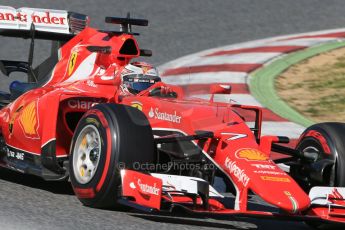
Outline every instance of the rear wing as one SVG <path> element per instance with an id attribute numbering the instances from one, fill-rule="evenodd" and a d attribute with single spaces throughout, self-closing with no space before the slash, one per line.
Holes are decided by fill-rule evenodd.
<path id="1" fill-rule="evenodd" d="M 17 9 L 7 6 L 0 6 L 0 35 L 14 37 L 31 38 L 32 30 L 35 30 L 35 39 L 41 39 L 63 41 L 69 40 L 89 25 L 89 20 L 88 16 L 82 14 L 60 10 L 30 8 L 25 7 Z"/>

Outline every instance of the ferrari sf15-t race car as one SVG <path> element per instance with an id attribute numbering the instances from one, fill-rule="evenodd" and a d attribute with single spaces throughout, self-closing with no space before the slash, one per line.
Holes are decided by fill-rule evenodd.
<path id="1" fill-rule="evenodd" d="M 16 9 L 2 6 L 0 10 L 0 35 L 27 39 L 31 41 L 28 61 L 0 60 L 0 71 L 9 77 L 13 72 L 24 72 L 28 76 L 26 82 L 14 81 L 9 85 L 10 91 L 0 93 L 0 157 L 1 166 L 23 173 L 36 175 L 47 180 L 70 180 L 76 196 L 86 206 L 101 208 L 116 206 L 126 206 L 153 213 L 174 213 L 178 208 L 194 215 L 224 218 L 231 216 L 246 216 L 307 221 L 311 223 L 330 222 L 345 223 L 345 155 L 345 123 L 328 123 L 316 124 L 306 129 L 300 138 L 296 148 L 290 148 L 281 144 L 290 142 L 286 136 L 261 136 L 262 111 L 259 107 L 217 102 L 184 96 L 186 92 L 180 87 L 159 82 L 136 94 L 124 96 L 118 93 L 122 78 L 116 74 L 134 58 L 151 55 L 151 51 L 139 48 L 132 26 L 147 26 L 149 21 L 141 19 L 106 17 L 106 23 L 120 24 L 120 31 L 101 30 L 89 27 L 89 17 L 78 13 L 56 10 L 25 8 Z M 33 61 L 35 42 L 39 39 L 49 40 L 53 43 L 51 56 L 34 68 Z M 231 85 L 210 85 L 211 94 L 231 93 Z M 253 127 L 248 127 L 244 114 L 252 113 L 255 120 Z M 254 195 L 265 204 L 251 207 L 248 203 Z M 271 151 L 286 155 L 286 157 L 272 160 Z M 170 93 L 162 93 L 162 88 L 170 88 Z"/>

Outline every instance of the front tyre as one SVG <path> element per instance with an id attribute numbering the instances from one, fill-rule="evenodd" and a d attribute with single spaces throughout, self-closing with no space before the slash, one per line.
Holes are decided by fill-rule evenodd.
<path id="1" fill-rule="evenodd" d="M 305 190 L 307 193 L 313 186 L 326 186 L 345 187 L 345 123 L 328 122 L 326 123 L 321 123 L 313 125 L 305 130 L 300 139 L 297 145 L 297 149 L 303 152 L 304 156 L 313 156 L 308 159 L 300 160 L 299 165 L 290 167 L 292 175 L 300 184 Z M 333 224 L 324 224 L 326 223 L 315 221 L 317 222 L 305 222 L 310 226 L 316 229 L 322 228 L 326 226 L 329 227 L 333 227 Z"/>
<path id="2" fill-rule="evenodd" d="M 297 145 L 297 149 L 303 152 L 306 156 L 314 154 L 313 160 L 304 160 L 301 167 L 295 174 L 297 177 L 297 174 L 301 175 L 305 174 L 305 184 L 303 184 L 307 191 L 307 193 L 312 186 L 334 186 L 345 187 L 345 123 L 329 122 L 325 123 L 321 123 L 313 125 L 304 131 Z M 323 171 L 317 172 L 317 169 L 322 169 L 321 164 L 325 162 Z M 332 163 L 326 166 L 327 162 Z"/>
<path id="3" fill-rule="evenodd" d="M 70 178 L 72 186 L 78 198 L 84 205 L 99 208 L 107 208 L 117 206 L 116 202 L 119 194 L 121 184 L 119 171 L 123 168 L 140 170 L 140 165 L 155 162 L 155 156 L 153 136 L 151 128 L 147 119 L 142 112 L 129 106 L 113 104 L 99 104 L 84 114 L 79 122 L 72 139 L 70 161 Z"/>

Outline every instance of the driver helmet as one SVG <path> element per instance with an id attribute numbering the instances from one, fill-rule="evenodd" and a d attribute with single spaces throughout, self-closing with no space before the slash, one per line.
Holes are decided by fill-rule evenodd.
<path id="1" fill-rule="evenodd" d="M 156 68 L 149 64 L 144 62 L 135 62 L 125 66 L 121 73 L 122 82 L 122 86 L 124 86 L 130 93 L 135 94 L 136 94 L 150 87 L 156 83 L 161 81 L 161 79 Z"/>

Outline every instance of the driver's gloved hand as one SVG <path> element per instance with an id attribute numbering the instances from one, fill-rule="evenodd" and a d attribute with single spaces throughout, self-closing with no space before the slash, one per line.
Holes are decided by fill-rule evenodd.
<path id="1" fill-rule="evenodd" d="M 161 89 L 161 94 L 164 95 L 168 95 L 172 93 L 173 93 L 173 91 L 170 87 L 166 86 L 162 86 Z"/>

